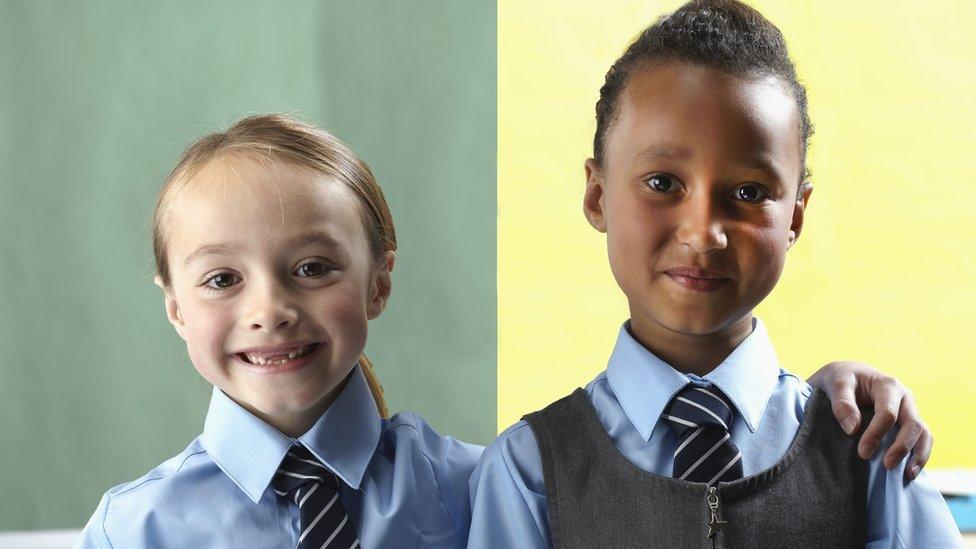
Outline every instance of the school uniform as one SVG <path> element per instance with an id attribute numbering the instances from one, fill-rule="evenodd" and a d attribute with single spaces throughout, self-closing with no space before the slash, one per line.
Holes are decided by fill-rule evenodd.
<path id="1" fill-rule="evenodd" d="M 381 420 L 363 373 L 357 365 L 340 395 L 309 431 L 297 439 L 283 435 L 214 388 L 203 432 L 183 451 L 139 479 L 110 489 L 104 496 L 75 546 L 80 548 L 123 547 L 251 547 L 295 549 L 301 534 L 300 513 L 297 502 L 309 496 L 285 497 L 285 489 L 276 493 L 280 465 L 297 443 L 310 454 L 309 459 L 332 479 L 339 505 L 332 508 L 344 510 L 347 533 L 363 548 L 463 548 L 470 516 L 467 481 L 483 448 L 437 434 L 419 415 L 406 412 Z"/>
<path id="2" fill-rule="evenodd" d="M 683 539 L 668 546 L 735 546 L 735 536 L 748 534 L 748 527 L 762 531 L 763 516 L 775 520 L 793 509 L 778 505 L 783 501 L 809 502 L 808 518 L 831 505 L 850 511 L 842 528 L 861 525 L 860 544 L 870 547 L 961 547 L 961 537 L 941 496 L 922 475 L 907 485 L 902 481 L 906 459 L 890 473 L 880 462 L 894 436 L 888 434 L 875 456 L 859 469 L 852 438 L 838 436 L 825 398 L 797 377 L 780 368 L 774 349 L 760 320 L 754 320 L 753 332 L 714 370 L 702 378 L 678 372 L 644 348 L 630 334 L 626 323 L 621 329 L 607 368 L 581 391 L 554 404 L 535 420 L 546 417 L 542 451 L 532 425 L 524 420 L 507 429 L 486 450 L 471 479 L 472 515 L 468 548 L 523 548 L 582 545 L 579 539 L 592 534 L 585 525 L 609 535 L 614 547 L 649 546 L 646 540 Z M 726 397 L 733 413 L 728 432 L 745 479 L 716 485 L 724 501 L 732 506 L 727 515 L 717 517 L 740 531 L 727 540 L 722 532 L 710 537 L 706 485 L 671 478 L 679 443 L 666 417 L 672 398 L 690 386 L 707 383 Z M 823 532 L 820 539 L 808 539 L 804 546 L 831 546 L 831 532 Z M 641 539 L 639 517 L 659 526 L 646 530 L 650 538 Z M 806 478 L 811 498 L 803 499 L 795 481 Z M 832 436 L 826 444 L 845 447 L 835 455 L 815 442 Z M 815 456 L 802 467 L 791 467 L 798 454 Z M 605 490 L 621 479 L 630 479 L 636 486 Z M 823 474 L 801 474 L 810 463 Z M 550 480 L 556 488 L 553 503 L 547 498 Z M 615 525 L 625 525 L 632 530 L 615 535 Z M 849 481 L 852 490 L 829 494 Z M 544 459 L 549 473 L 555 478 L 544 478 Z M 561 449 L 565 454 L 553 456 L 553 448 Z"/>

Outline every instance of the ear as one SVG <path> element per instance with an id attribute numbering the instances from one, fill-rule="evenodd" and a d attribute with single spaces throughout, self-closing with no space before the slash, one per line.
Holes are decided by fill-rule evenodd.
<path id="1" fill-rule="evenodd" d="M 371 320 L 378 317 L 384 309 L 391 294 L 392 288 L 392 280 L 391 275 L 395 262 L 395 251 L 386 251 L 380 261 L 377 270 L 374 274 L 373 282 L 370 291 L 369 301 L 367 305 L 367 317 Z"/>
<path id="2" fill-rule="evenodd" d="M 583 208 L 584 214 L 591 225 L 600 232 L 606 232 L 607 226 L 604 211 L 604 186 L 605 184 L 601 170 L 595 159 L 590 158 L 585 161 L 585 173 L 587 182 L 583 202 Z"/>
<path id="3" fill-rule="evenodd" d="M 165 308 L 168 320 L 173 326 L 178 334 L 182 339 L 187 340 L 184 334 L 185 324 L 181 316 L 178 304 L 170 288 L 165 285 L 159 275 L 154 276 L 154 284 L 158 286 L 163 292 Z"/>
<path id="4" fill-rule="evenodd" d="M 805 210 L 813 190 L 812 182 L 805 181 L 800 184 L 800 193 L 794 205 L 790 230 L 788 234 L 788 250 L 792 247 L 798 239 L 803 226 Z"/>

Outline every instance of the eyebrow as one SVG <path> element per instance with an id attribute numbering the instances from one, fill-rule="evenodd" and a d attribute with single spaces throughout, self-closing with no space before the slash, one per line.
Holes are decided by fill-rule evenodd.
<path id="1" fill-rule="evenodd" d="M 191 264 L 209 256 L 220 255 L 232 255 L 237 251 L 236 247 L 226 244 L 208 244 L 200 247 L 186 257 L 183 263 L 184 268 L 190 266 Z"/>
<path id="2" fill-rule="evenodd" d="M 634 157 L 638 160 L 650 161 L 669 160 L 686 160 L 695 155 L 691 149 L 679 146 L 657 145 L 652 145 L 641 151 Z M 773 175 L 779 174 L 778 165 L 765 156 L 761 155 L 750 158 L 741 165 L 746 168 L 763 171 Z"/>
<path id="3" fill-rule="evenodd" d="M 682 160 L 690 158 L 693 154 L 691 150 L 687 148 L 678 146 L 666 146 L 652 145 L 639 152 L 634 159 L 641 160 Z"/>
<path id="4" fill-rule="evenodd" d="M 321 231 L 310 231 L 298 236 L 287 242 L 288 247 L 301 247 L 314 244 L 324 244 L 331 247 L 337 247 L 341 244 L 337 239 L 327 232 Z"/>
<path id="5" fill-rule="evenodd" d="M 775 175 L 779 175 L 778 165 L 768 158 L 764 156 L 755 156 L 757 157 L 750 158 L 748 162 L 744 163 L 743 166 L 749 169 L 753 169 L 767 172 L 768 174 Z"/>
<path id="6" fill-rule="evenodd" d="M 219 255 L 234 255 L 239 252 L 240 247 L 236 245 L 225 243 L 215 243 L 203 245 L 187 256 L 183 263 L 184 269 L 193 263 L 210 256 Z M 323 244 L 329 247 L 339 247 L 339 241 L 329 234 L 322 231 L 310 231 L 292 239 L 285 244 L 285 247 L 303 247 L 314 244 Z"/>

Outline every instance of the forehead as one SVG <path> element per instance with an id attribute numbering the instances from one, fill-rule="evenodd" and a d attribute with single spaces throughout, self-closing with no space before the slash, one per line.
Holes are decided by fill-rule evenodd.
<path id="1" fill-rule="evenodd" d="M 616 120 L 608 135 L 606 155 L 610 161 L 627 161 L 651 148 L 672 149 L 688 156 L 698 156 L 749 163 L 760 161 L 777 164 L 783 172 L 794 171 L 799 178 L 801 148 L 798 113 L 796 103 L 778 79 L 772 77 L 733 75 L 698 65 L 675 60 L 632 70 L 618 103 Z"/>
<path id="2" fill-rule="evenodd" d="M 253 159 L 239 155 L 224 155 L 211 160 L 188 179 L 170 203 L 165 220 L 167 243 L 173 258 L 182 261 L 183 257 L 204 244 L 227 243 L 249 249 L 272 249 L 310 231 L 325 232 L 340 244 L 352 247 L 366 244 L 365 231 L 359 213 L 358 201 L 345 186 L 316 171 L 286 163 Z"/>

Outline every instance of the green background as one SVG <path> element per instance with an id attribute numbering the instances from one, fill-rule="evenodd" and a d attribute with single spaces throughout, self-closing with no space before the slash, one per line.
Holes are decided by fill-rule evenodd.
<path id="1" fill-rule="evenodd" d="M 495 436 L 496 325 L 495 194 L 496 168 L 496 8 L 494 2 L 442 0 L 434 1 L 252 3 L 2 2 L 0 13 L 0 341 L 0 530 L 82 527 L 105 489 L 137 477 L 186 446 L 201 430 L 210 389 L 189 364 L 181 341 L 166 321 L 160 291 L 153 285 L 148 220 L 158 187 L 183 148 L 195 138 L 251 113 L 282 110 L 314 122 L 342 137 L 371 165 L 391 204 L 400 242 L 391 307 L 372 325 L 367 350 L 386 389 L 391 410 L 417 410 L 440 431 L 483 444 Z"/>

